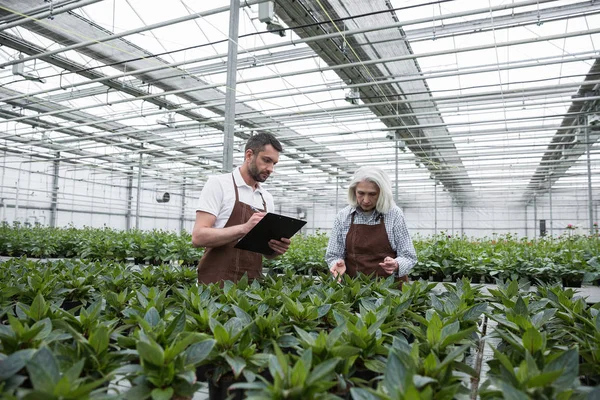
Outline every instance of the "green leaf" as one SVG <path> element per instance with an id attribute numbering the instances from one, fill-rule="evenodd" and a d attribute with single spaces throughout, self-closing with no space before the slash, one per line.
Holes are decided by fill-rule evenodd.
<path id="1" fill-rule="evenodd" d="M 425 376 L 418 375 L 414 375 L 413 378 L 413 382 L 415 386 L 417 389 L 421 389 L 428 384 L 437 382 L 437 380 L 433 378 Z"/>
<path id="2" fill-rule="evenodd" d="M 151 307 L 146 313 L 144 317 L 144 319 L 151 327 L 155 327 L 159 322 L 160 320 L 160 316 L 156 308 L 155 307 Z"/>
<path id="3" fill-rule="evenodd" d="M 288 368 L 288 361 L 281 351 L 277 345 L 273 346 L 277 355 L 270 355 L 268 366 L 269 366 L 269 371 L 274 378 L 276 375 L 283 379 L 286 376 Z"/>
<path id="4" fill-rule="evenodd" d="M 152 400 L 169 400 L 173 397 L 174 391 L 173 387 L 169 387 L 164 389 L 156 388 L 152 390 L 151 395 Z"/>
<path id="5" fill-rule="evenodd" d="M 440 336 L 440 340 L 443 342 L 449 335 L 453 335 L 457 333 L 459 331 L 460 325 L 458 321 L 454 321 L 454 322 L 447 325 L 442 328 Z"/>
<path id="6" fill-rule="evenodd" d="M 427 336 L 427 340 L 431 345 L 435 345 L 439 343 L 441 335 L 442 323 L 437 313 L 433 312 L 431 318 L 428 322 L 427 331 L 426 330 Z"/>
<path id="7" fill-rule="evenodd" d="M 301 340 L 306 343 L 310 346 L 315 346 L 315 338 L 310 334 L 304 330 L 296 326 L 294 326 L 294 328 L 298 334 L 300 340 Z"/>
<path id="8" fill-rule="evenodd" d="M 151 343 L 139 340 L 137 343 L 137 350 L 140 357 L 143 361 L 161 367 L 164 363 L 164 352 L 162 348 L 159 344 L 155 343 Z"/>
<path id="9" fill-rule="evenodd" d="M 310 373 L 306 381 L 306 385 L 310 386 L 324 379 L 330 374 L 334 371 L 337 365 L 340 360 L 339 358 L 332 358 L 320 364 L 315 367 Z"/>
<path id="10" fill-rule="evenodd" d="M 250 325 L 253 321 L 249 314 L 239 307 L 235 305 L 232 305 L 232 309 L 233 309 L 237 318 L 239 318 L 243 325 Z"/>
<path id="11" fill-rule="evenodd" d="M 331 354 L 335 357 L 339 357 L 343 359 L 347 359 L 360 353 L 362 351 L 358 348 L 353 346 L 347 345 L 342 345 L 340 346 L 336 346 L 331 349 Z"/>
<path id="12" fill-rule="evenodd" d="M 101 325 L 96 329 L 91 332 L 90 336 L 89 343 L 97 354 L 101 354 L 103 352 L 108 349 L 109 341 L 109 336 L 108 327 Z"/>
<path id="13" fill-rule="evenodd" d="M 145 385 L 136 385 L 124 393 L 124 398 L 127 400 L 144 400 L 150 398 L 151 396 L 152 389 Z"/>
<path id="14" fill-rule="evenodd" d="M 50 350 L 44 346 L 36 352 L 27 364 L 27 370 L 34 389 L 48 393 L 52 393 L 55 385 L 60 379 L 59 367 L 56 359 Z"/>
<path id="15" fill-rule="evenodd" d="M 47 305 L 41 293 L 38 293 L 35 298 L 30 308 L 28 315 L 37 322 L 42 319 L 46 313 L 47 309 Z"/>
<path id="16" fill-rule="evenodd" d="M 531 321 L 534 327 L 538 329 L 539 329 L 545 324 L 552 319 L 552 318 L 555 314 L 557 310 L 555 309 L 544 309 L 544 310 L 537 313 L 531 317 Z"/>
<path id="17" fill-rule="evenodd" d="M 230 338 L 228 331 L 226 330 L 224 326 L 219 323 L 218 323 L 214 326 L 213 333 L 214 337 L 218 344 L 223 345 L 227 345 L 229 344 Z"/>
<path id="18" fill-rule="evenodd" d="M 430 352 L 428 356 L 423 360 L 423 369 L 426 375 L 433 375 L 438 365 L 438 360 L 436 356 L 433 352 Z"/>
<path id="19" fill-rule="evenodd" d="M 225 355 L 225 358 L 232 370 L 236 379 L 238 378 L 247 364 L 245 359 L 244 359 L 239 356 L 235 356 Z"/>
<path id="20" fill-rule="evenodd" d="M 449 335 L 449 336 L 444 339 L 441 345 L 441 348 L 445 348 L 450 345 L 454 345 L 457 344 L 464 339 L 471 336 L 471 334 L 477 330 L 477 326 L 473 326 L 471 327 L 463 330 L 457 333 Z"/>
<path id="21" fill-rule="evenodd" d="M 20 370 L 25 367 L 26 364 L 31 358 L 36 351 L 35 349 L 23 349 L 25 350 L 20 350 L 11 354 L 7 357 L 1 360 L 0 361 L 0 381 L 4 381 L 14 375 Z"/>
<path id="22" fill-rule="evenodd" d="M 461 346 L 456 348 L 449 354 L 448 354 L 440 364 L 438 368 L 438 370 L 440 370 L 444 368 L 456 359 L 464 354 L 466 350 L 466 349 L 471 346 L 469 344 L 465 344 Z"/>
<path id="23" fill-rule="evenodd" d="M 561 375 L 555 383 L 556 387 L 564 388 L 564 389 L 573 387 L 578 379 L 579 365 L 578 363 L 579 357 L 577 350 L 571 349 L 560 354 L 549 362 L 544 369 L 544 372 L 561 371 Z"/>
<path id="24" fill-rule="evenodd" d="M 376 372 L 379 375 L 384 375 L 386 367 L 386 364 L 382 361 L 378 359 L 372 359 L 364 361 L 365 368 L 370 371 Z"/>
<path id="25" fill-rule="evenodd" d="M 186 318 L 185 310 L 180 313 L 170 322 L 165 331 L 165 336 L 170 340 L 174 340 L 175 336 L 180 333 L 184 331 L 185 326 Z"/>
<path id="26" fill-rule="evenodd" d="M 527 316 L 528 314 L 528 310 L 527 306 L 525 302 L 521 296 L 519 296 L 516 302 L 513 311 L 518 315 Z"/>
<path id="27" fill-rule="evenodd" d="M 326 304 L 321 306 L 317 308 L 318 314 L 318 318 L 322 318 L 329 313 L 330 310 L 332 306 L 331 304 Z"/>
<path id="28" fill-rule="evenodd" d="M 550 372 L 544 372 L 536 376 L 531 378 L 527 383 L 527 387 L 531 388 L 540 387 L 546 387 L 551 385 L 557 378 L 561 376 L 562 371 L 552 371 Z"/>
<path id="29" fill-rule="evenodd" d="M 297 361 L 291 371 L 291 377 L 290 382 L 292 387 L 303 387 L 305 383 L 308 373 L 308 369 L 311 366 L 304 363 L 306 362 L 301 358 L 297 360 Z"/>
<path id="30" fill-rule="evenodd" d="M 69 378 L 65 375 L 64 374 L 55 386 L 53 390 L 53 394 L 58 397 L 61 398 L 66 396 L 70 394 L 71 390 L 71 383 L 69 382 Z"/>
<path id="31" fill-rule="evenodd" d="M 68 383 L 72 385 L 75 383 L 75 382 L 79 377 L 83 369 L 85 361 L 86 360 L 82 359 L 73 365 L 64 373 L 63 378 L 67 377 L 66 378 Z"/>
<path id="32" fill-rule="evenodd" d="M 31 336 L 27 335 L 22 336 L 24 339 L 28 340 L 34 337 L 38 340 L 42 340 L 48 337 L 51 333 L 53 328 L 51 320 L 48 318 L 44 318 L 44 319 L 37 321 L 30 329 L 31 332 L 38 332 Z"/>
<path id="33" fill-rule="evenodd" d="M 498 315 L 492 315 L 494 314 L 490 315 L 489 314 L 489 318 L 501 325 L 503 325 L 515 331 L 519 331 L 519 326 L 513 322 L 509 321 L 505 318 Z"/>
<path id="34" fill-rule="evenodd" d="M 543 337 L 541 333 L 537 329 L 533 328 L 528 328 L 523 335 L 522 342 L 524 347 L 534 356 L 538 351 L 542 350 L 543 342 Z"/>
<path id="35" fill-rule="evenodd" d="M 365 389 L 359 388 L 354 388 L 354 387 L 350 389 L 351 396 L 353 400 L 381 400 L 381 398 L 377 395 Z"/>
<path id="36" fill-rule="evenodd" d="M 498 387 L 502 392 L 503 400 L 530 400 L 529 396 L 516 388 L 510 385 L 500 381 L 497 381 L 496 383 Z"/>
<path id="37" fill-rule="evenodd" d="M 475 321 L 479 319 L 482 313 L 484 313 L 487 309 L 488 305 L 485 303 L 480 303 L 472 306 L 467 309 L 463 315 L 462 320 L 465 321 Z"/>
<path id="38" fill-rule="evenodd" d="M 383 384 L 388 393 L 395 393 L 397 390 L 404 391 L 408 385 L 409 379 L 412 384 L 412 378 L 413 372 L 410 367 L 410 365 L 405 358 L 400 359 L 400 354 L 393 351 L 388 355 L 384 377 Z"/>

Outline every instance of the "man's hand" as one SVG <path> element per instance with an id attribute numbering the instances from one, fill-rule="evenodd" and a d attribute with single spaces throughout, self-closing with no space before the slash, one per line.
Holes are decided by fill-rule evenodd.
<path id="1" fill-rule="evenodd" d="M 333 275 L 334 277 L 338 278 L 338 282 L 341 282 L 341 276 L 346 272 L 346 268 L 345 261 L 343 260 L 338 260 L 330 269 L 330 271 Z"/>
<path id="2" fill-rule="evenodd" d="M 265 212 L 255 212 L 250 218 L 243 226 L 244 234 L 246 234 L 251 231 L 266 214 Z"/>
<path id="3" fill-rule="evenodd" d="M 399 266 L 396 260 L 390 257 L 386 257 L 381 264 L 379 262 L 379 266 L 389 275 L 393 274 L 399 267 Z"/>
<path id="4" fill-rule="evenodd" d="M 280 241 L 273 239 L 269 241 L 269 247 L 276 253 L 272 256 L 276 256 L 284 254 L 288 249 L 290 245 L 291 241 L 290 239 L 286 238 L 281 238 L 281 240 Z"/>

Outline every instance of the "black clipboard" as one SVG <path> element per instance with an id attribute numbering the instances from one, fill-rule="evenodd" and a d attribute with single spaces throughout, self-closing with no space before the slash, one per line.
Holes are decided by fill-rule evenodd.
<path id="1" fill-rule="evenodd" d="M 279 240 L 282 238 L 290 238 L 298 232 L 306 223 L 306 221 L 282 215 L 271 213 L 267 213 L 254 227 L 254 228 L 243 237 L 238 242 L 234 247 L 240 249 L 260 253 L 266 255 L 271 255 L 275 252 L 270 248 L 268 244 L 271 239 Z"/>

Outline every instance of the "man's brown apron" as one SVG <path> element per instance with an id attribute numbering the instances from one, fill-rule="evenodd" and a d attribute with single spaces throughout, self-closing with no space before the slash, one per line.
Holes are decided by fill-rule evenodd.
<path id="1" fill-rule="evenodd" d="M 205 252 L 198 265 L 198 282 L 206 284 L 228 280 L 236 282 L 246 273 L 249 279 L 254 279 L 261 276 L 262 272 L 262 254 L 241 250 L 234 248 L 237 239 L 220 247 L 206 248 Z M 239 201 L 238 189 L 232 174 L 233 183 L 235 192 L 235 203 L 231 214 L 225 226 L 228 227 L 243 224 L 247 222 L 255 211 L 251 206 Z M 266 211 L 266 204 L 263 197 L 263 210 L 259 211 Z"/>
<path id="2" fill-rule="evenodd" d="M 384 223 L 383 219 L 383 215 L 379 215 L 380 223 L 374 225 L 358 224 L 354 224 L 355 213 L 353 213 L 351 219 L 351 225 L 346 237 L 346 255 L 345 260 L 346 268 L 346 272 L 349 276 L 354 277 L 360 272 L 367 275 L 372 274 L 376 276 L 387 277 L 389 276 L 379 264 L 387 257 L 396 258 L 396 253 L 391 247 Z M 406 275 L 396 279 L 400 281 L 408 282 L 408 278 Z"/>

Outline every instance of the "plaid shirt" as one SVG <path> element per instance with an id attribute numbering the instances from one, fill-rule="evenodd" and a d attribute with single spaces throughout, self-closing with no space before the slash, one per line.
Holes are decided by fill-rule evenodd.
<path id="1" fill-rule="evenodd" d="M 380 223 L 378 216 L 383 215 L 385 227 L 391 247 L 395 251 L 397 256 L 395 259 L 399 264 L 398 276 L 402 276 L 407 275 L 416 263 L 417 259 L 416 253 L 405 223 L 403 212 L 399 207 L 394 205 L 388 213 L 384 214 L 375 211 L 370 215 L 366 215 L 360 210 L 354 207 L 348 206 L 341 210 L 337 215 L 331 232 L 325 257 L 327 263 L 330 267 L 339 260 L 345 259 L 346 253 L 346 236 L 350 228 L 352 214 L 355 213 L 354 223 L 358 224 L 375 225 Z"/>

